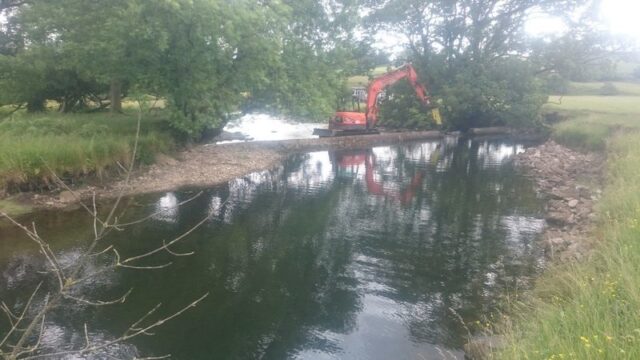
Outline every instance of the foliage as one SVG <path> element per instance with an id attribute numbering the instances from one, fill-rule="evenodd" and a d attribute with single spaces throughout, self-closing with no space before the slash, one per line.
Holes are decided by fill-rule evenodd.
<path id="1" fill-rule="evenodd" d="M 187 137 L 197 139 L 206 127 L 220 127 L 228 113 L 243 108 L 265 108 L 308 118 L 327 117 L 334 108 L 344 80 L 356 65 L 351 56 L 351 31 L 357 18 L 352 1 L 335 1 L 325 6 L 315 1 L 279 1 L 264 3 L 258 0 L 242 0 L 230 2 L 219 0 L 167 0 L 151 2 L 140 0 L 119 0 L 102 3 L 89 0 L 55 0 L 20 6 L 8 14 L 7 24 L 0 33 L 0 66 L 9 70 L 0 74 L 0 105 L 27 103 L 30 111 L 44 110 L 45 100 L 56 100 L 62 111 L 96 110 L 110 105 L 114 109 L 122 96 L 132 91 L 163 97 L 171 114 L 168 119 L 173 127 Z"/>
<path id="2" fill-rule="evenodd" d="M 431 115 L 430 108 L 421 103 L 417 97 L 414 89 L 407 80 L 403 80 L 390 87 L 386 92 L 387 98 L 382 100 L 380 107 L 379 119 L 379 124 L 386 128 L 405 128 L 425 130 L 437 127 Z"/>
<path id="3" fill-rule="evenodd" d="M 543 82 L 536 79 L 537 65 L 523 56 L 525 52 L 523 27 L 527 12 L 537 9 L 560 12 L 571 11 L 580 1 L 553 1 L 540 0 L 532 1 L 514 0 L 485 3 L 470 0 L 452 2 L 445 1 L 418 2 L 410 0 L 394 0 L 390 1 L 367 1 L 372 11 L 367 21 L 372 29 L 401 32 L 409 41 L 406 57 L 417 67 L 422 79 L 429 84 L 430 92 L 442 100 L 443 114 L 449 126 L 457 129 L 498 124 L 521 125 L 534 123 L 538 120 L 541 107 L 546 100 Z"/>

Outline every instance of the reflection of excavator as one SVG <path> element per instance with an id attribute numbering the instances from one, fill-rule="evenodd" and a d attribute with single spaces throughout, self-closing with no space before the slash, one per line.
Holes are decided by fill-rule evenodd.
<path id="1" fill-rule="evenodd" d="M 376 126 L 378 119 L 379 108 L 378 99 L 379 94 L 388 86 L 402 79 L 406 78 L 416 91 L 417 96 L 421 102 L 426 105 L 430 105 L 430 99 L 424 86 L 418 82 L 417 73 L 411 64 L 406 64 L 399 68 L 374 79 L 368 86 L 366 113 L 344 111 L 336 112 L 334 116 L 329 123 L 328 129 L 314 129 L 313 134 L 322 137 L 365 134 L 378 133 Z M 434 119 L 438 125 L 442 124 L 438 108 L 433 108 L 432 112 Z"/>
<path id="2" fill-rule="evenodd" d="M 359 167 L 364 164 L 365 170 L 365 181 L 368 193 L 374 195 L 384 196 L 395 200 L 399 200 L 402 204 L 406 204 L 410 203 L 423 182 L 425 174 L 424 170 L 418 170 L 412 178 L 409 184 L 398 190 L 387 190 L 381 182 L 375 180 L 375 154 L 370 150 L 357 150 L 345 152 L 338 152 L 334 154 L 335 162 L 339 170 L 346 171 L 352 170 Z"/>

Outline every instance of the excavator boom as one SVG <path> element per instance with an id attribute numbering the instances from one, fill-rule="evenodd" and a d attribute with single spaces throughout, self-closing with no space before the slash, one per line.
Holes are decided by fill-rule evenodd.
<path id="1" fill-rule="evenodd" d="M 379 133 L 376 129 L 379 111 L 378 98 L 379 94 L 387 87 L 402 79 L 406 78 L 413 87 L 419 100 L 426 105 L 430 105 L 430 99 L 424 86 L 418 82 L 418 77 L 416 72 L 411 64 L 406 64 L 401 67 L 376 78 L 369 84 L 367 95 L 367 105 L 365 113 L 355 112 L 336 112 L 333 118 L 330 120 L 328 129 L 314 129 L 314 134 L 322 137 L 360 134 Z M 439 113 L 436 120 L 439 121 Z"/>
<path id="2" fill-rule="evenodd" d="M 417 73 L 411 64 L 406 64 L 400 68 L 385 74 L 373 80 L 370 84 L 368 88 L 366 118 L 369 122 L 369 126 L 373 128 L 377 124 L 379 109 L 378 102 L 377 100 L 379 95 L 386 87 L 391 85 L 402 79 L 406 78 L 413 87 L 419 100 L 423 102 L 423 104 L 428 105 L 430 104 L 430 100 L 427 94 L 426 88 L 421 84 L 418 81 Z"/>

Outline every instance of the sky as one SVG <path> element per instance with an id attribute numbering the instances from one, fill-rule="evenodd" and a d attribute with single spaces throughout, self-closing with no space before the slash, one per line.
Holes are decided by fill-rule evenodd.
<path id="1" fill-rule="evenodd" d="M 640 21 L 638 21 L 638 15 L 640 12 L 640 0 L 603 0 L 599 10 L 599 14 L 604 27 L 606 29 L 613 34 L 629 36 L 640 42 Z M 560 18 L 554 17 L 547 14 L 537 14 L 532 16 L 529 22 L 526 26 L 526 30 L 533 35 L 541 35 L 566 31 L 567 28 Z"/>
<path id="2" fill-rule="evenodd" d="M 604 28 L 614 35 L 623 35 L 635 39 L 636 43 L 640 45 L 640 0 L 602 0 L 599 11 L 600 17 Z M 528 22 L 525 26 L 526 31 L 533 36 L 543 36 L 553 34 L 560 34 L 568 30 L 568 28 L 562 19 L 545 14 L 537 13 L 539 14 L 532 14 Z M 376 36 L 376 43 L 374 47 L 388 51 L 393 54 L 397 54 L 401 52 L 405 41 L 403 37 L 389 33 L 381 33 Z"/>
<path id="3" fill-rule="evenodd" d="M 604 25 L 612 34 L 629 36 L 640 43 L 640 0 L 602 0 L 600 11 L 601 19 Z M 526 30 L 533 35 L 542 35 L 566 31 L 567 27 L 563 23 L 561 19 L 545 14 L 534 14 L 530 19 L 526 26 Z M 402 39 L 390 34 L 380 34 L 376 37 L 378 43 L 376 47 L 383 48 L 397 48 L 401 46 Z M 0 25 L 5 18 L 0 13 Z"/>

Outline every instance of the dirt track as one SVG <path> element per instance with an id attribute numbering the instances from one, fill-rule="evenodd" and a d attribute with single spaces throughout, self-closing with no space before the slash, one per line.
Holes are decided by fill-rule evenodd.
<path id="1" fill-rule="evenodd" d="M 45 194 L 25 193 L 17 197 L 18 201 L 38 209 L 60 209 L 72 206 L 79 201 L 77 197 L 88 199 L 95 193 L 98 198 L 105 199 L 116 197 L 122 192 L 126 195 L 132 195 L 173 190 L 185 187 L 203 187 L 217 185 L 252 172 L 272 168 L 290 154 L 298 152 L 370 147 L 376 145 L 388 145 L 408 141 L 442 138 L 443 134 L 437 131 L 386 133 L 375 135 L 348 136 L 332 138 L 244 142 L 217 145 L 211 144 L 199 145 L 179 153 L 173 158 L 166 156 L 158 156 L 156 164 L 136 170 L 127 184 L 123 179 L 109 181 L 99 184 L 74 188 L 72 193 L 68 191 L 53 192 Z"/>

